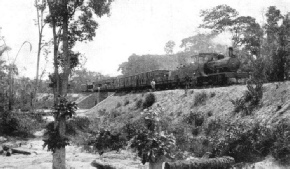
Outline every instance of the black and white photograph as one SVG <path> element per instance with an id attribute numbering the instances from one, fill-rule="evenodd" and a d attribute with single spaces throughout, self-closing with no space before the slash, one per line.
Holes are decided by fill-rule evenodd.
<path id="1" fill-rule="evenodd" d="M 290 0 L 0 0 L 0 169 L 290 169 Z"/>

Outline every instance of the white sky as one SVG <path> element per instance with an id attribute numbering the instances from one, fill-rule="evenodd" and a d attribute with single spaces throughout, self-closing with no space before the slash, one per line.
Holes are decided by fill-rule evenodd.
<path id="1" fill-rule="evenodd" d="M 245 16 L 249 15 L 255 18 L 260 22 L 263 22 L 263 15 L 269 6 L 276 6 L 284 13 L 290 10 L 290 0 L 115 0 L 112 5 L 111 10 L 111 16 L 98 19 L 99 27 L 96 31 L 96 36 L 92 42 L 78 44 L 76 49 L 85 55 L 87 59 L 86 68 L 93 71 L 96 71 L 113 76 L 119 74 L 117 71 L 118 65 L 127 60 L 132 53 L 140 54 L 164 54 L 164 46 L 167 41 L 172 40 L 179 46 L 182 39 L 194 35 L 201 20 L 199 16 L 200 10 L 210 8 L 222 4 L 226 4 L 237 10 L 241 15 Z M 34 7 L 34 0 L 0 0 L 0 18 L 1 36 L 4 36 L 7 44 L 13 49 L 8 52 L 10 58 L 14 59 L 20 47 L 24 41 L 28 41 L 32 43 L 33 48 L 31 54 L 29 51 L 29 46 L 25 45 L 19 53 L 16 63 L 19 67 L 22 75 L 34 78 L 36 73 L 36 63 L 38 36 L 37 27 L 34 22 L 36 18 L 36 10 Z M 51 37 L 51 29 L 46 27 L 45 37 Z M 43 67 L 44 58 L 40 59 Z M 2 57 L 8 59 L 6 53 Z M 48 67 L 52 67 L 52 63 L 49 63 Z M 0 41 L 0 45 L 4 42 Z M 177 52 L 177 47 L 174 52 Z"/>

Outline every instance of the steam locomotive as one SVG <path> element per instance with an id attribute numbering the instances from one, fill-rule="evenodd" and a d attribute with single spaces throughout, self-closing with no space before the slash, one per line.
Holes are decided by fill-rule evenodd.
<path id="1" fill-rule="evenodd" d="M 205 85 L 226 85 L 230 83 L 230 81 L 241 79 L 248 78 L 249 74 L 245 72 L 237 72 L 240 66 L 240 62 L 238 58 L 233 54 L 233 48 L 229 47 L 229 55 L 225 56 L 217 53 L 200 53 L 197 55 L 191 57 L 190 63 L 186 65 L 182 65 L 175 70 L 155 70 L 141 73 L 129 76 L 125 76 L 106 79 L 104 80 L 100 80 L 90 84 L 85 84 L 81 87 L 83 91 L 101 91 L 108 92 L 121 91 L 142 90 L 151 88 L 151 83 L 154 79 L 155 83 L 155 88 L 158 90 L 170 89 L 179 88 L 192 88 Z"/>

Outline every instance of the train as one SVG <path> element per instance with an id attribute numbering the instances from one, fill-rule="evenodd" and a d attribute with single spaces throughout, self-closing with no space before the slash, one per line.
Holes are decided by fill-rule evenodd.
<path id="1" fill-rule="evenodd" d="M 157 70 L 149 71 L 132 75 L 125 76 L 119 77 L 114 77 L 102 80 L 96 80 L 95 82 L 88 84 L 82 84 L 82 91 L 88 91 L 95 92 L 93 91 L 109 92 L 124 91 L 141 90 L 152 89 L 152 81 L 156 82 L 155 83 L 154 88 L 157 90 L 162 90 L 178 88 L 189 88 L 200 87 L 208 85 L 212 86 L 217 85 L 217 86 L 226 85 L 230 84 L 241 79 L 245 79 L 249 77 L 249 72 L 239 72 L 240 64 L 241 64 L 239 60 L 233 53 L 233 49 L 231 46 L 229 49 L 228 56 L 223 55 L 218 53 L 200 53 L 191 57 L 191 61 L 185 65 L 181 65 L 175 70 Z"/>

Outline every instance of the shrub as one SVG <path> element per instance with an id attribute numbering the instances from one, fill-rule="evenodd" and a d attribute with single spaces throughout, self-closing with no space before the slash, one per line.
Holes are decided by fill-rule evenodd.
<path id="1" fill-rule="evenodd" d="M 211 133 L 214 133 L 218 130 L 222 128 L 222 124 L 223 124 L 222 120 L 218 118 L 213 118 L 215 119 L 210 119 L 207 125 L 204 129 L 205 134 L 208 135 Z"/>
<path id="2" fill-rule="evenodd" d="M 133 139 L 130 147 L 137 151 L 137 155 L 141 158 L 141 162 L 144 164 L 147 162 L 157 162 L 162 156 L 166 156 L 170 158 L 173 158 L 172 153 L 173 148 L 174 150 L 175 144 L 175 137 L 172 135 L 168 135 L 155 132 L 151 132 L 147 131 L 147 132 L 138 133 Z"/>
<path id="3" fill-rule="evenodd" d="M 210 109 L 207 113 L 207 116 L 210 117 L 213 115 L 212 109 L 211 111 Z"/>
<path id="4" fill-rule="evenodd" d="M 212 98 L 216 96 L 216 93 L 214 92 L 210 92 L 210 97 Z"/>
<path id="5" fill-rule="evenodd" d="M 116 106 L 116 108 L 118 108 L 122 106 L 120 102 L 118 102 Z"/>
<path id="6" fill-rule="evenodd" d="M 143 103 L 143 109 L 149 108 L 150 107 L 155 103 L 156 99 L 155 95 L 152 93 L 148 93 L 150 94 L 147 94 Z"/>
<path id="7" fill-rule="evenodd" d="M 0 112 L 0 135 L 8 135 L 15 136 L 24 137 L 24 138 L 32 136 L 33 132 L 40 130 L 46 125 L 46 122 L 42 119 L 42 115 L 41 114 L 29 113 L 21 113 L 21 114 L 13 112 L 3 111 L 5 112 Z"/>
<path id="8" fill-rule="evenodd" d="M 175 138 L 173 135 L 169 135 L 165 133 L 160 131 L 160 114 L 162 113 L 162 109 L 161 107 L 159 111 L 155 110 L 148 110 L 143 112 L 143 116 L 145 121 L 145 130 L 142 131 L 137 133 L 133 138 L 130 147 L 134 149 L 133 150 L 137 151 L 137 155 L 141 158 L 141 162 L 144 164 L 147 162 L 157 162 L 162 156 L 166 156 L 168 158 L 173 158 L 172 153 L 175 148 Z"/>
<path id="9" fill-rule="evenodd" d="M 5 112 L 0 112 L 0 133 L 6 135 L 10 135 L 14 133 L 14 132 L 18 130 L 19 126 L 19 121 L 16 117 L 14 113 L 7 111 L 3 111 Z"/>
<path id="10" fill-rule="evenodd" d="M 258 81 L 254 81 L 252 82 L 247 84 L 247 89 L 249 90 L 245 91 L 245 92 L 241 98 L 237 98 L 236 100 L 231 99 L 230 101 L 234 106 L 234 112 L 239 113 L 237 112 L 241 112 L 245 114 L 246 115 L 250 115 L 254 109 L 255 108 L 258 106 L 262 98 L 263 94 L 263 83 L 262 83 Z M 252 84 L 250 83 L 254 83 L 254 85 Z"/>
<path id="11" fill-rule="evenodd" d="M 128 105 L 130 102 L 130 101 L 126 99 L 124 103 L 124 106 Z"/>
<path id="12" fill-rule="evenodd" d="M 272 147 L 271 148 L 271 153 L 276 160 L 283 165 L 289 165 L 290 163 L 290 122 L 288 121 L 282 121 L 275 127 L 274 134 L 274 139 L 275 141 Z"/>
<path id="13" fill-rule="evenodd" d="M 117 111 L 119 110 L 114 109 L 110 111 L 110 116 L 113 118 L 115 118 L 121 115 L 121 112 Z"/>
<path id="14" fill-rule="evenodd" d="M 111 132 L 113 131 L 102 129 L 97 135 L 93 136 L 89 139 L 88 145 L 93 145 L 95 151 L 97 151 L 101 156 L 104 152 L 105 153 L 110 150 L 114 150 L 118 151 L 124 147 L 125 147 L 126 140 L 121 133 L 115 132 Z"/>
<path id="15" fill-rule="evenodd" d="M 178 112 L 177 113 L 177 117 L 178 117 L 184 112 L 180 111 Z"/>
<path id="16" fill-rule="evenodd" d="M 144 123 L 144 121 L 141 121 L 139 120 L 132 123 L 133 122 L 127 122 L 123 128 L 122 130 L 123 132 L 126 136 L 127 140 L 133 139 L 132 138 L 136 135 L 138 135 L 136 134 L 145 130 Z"/>
<path id="17" fill-rule="evenodd" d="M 189 115 L 188 115 L 184 118 L 184 122 L 190 125 L 198 126 L 202 126 L 203 122 L 204 122 L 204 118 L 200 113 L 196 112 L 190 112 Z"/>
<path id="18" fill-rule="evenodd" d="M 135 102 L 135 107 L 136 109 L 140 109 L 141 108 L 143 103 L 142 99 L 140 99 Z"/>
<path id="19" fill-rule="evenodd" d="M 202 91 L 204 92 L 196 93 L 194 97 L 194 102 L 193 106 L 197 106 L 205 104 L 206 100 L 207 100 L 207 96 L 206 92 Z"/>
<path id="20" fill-rule="evenodd" d="M 100 117 L 101 116 L 102 116 L 106 114 L 106 109 L 102 109 L 98 111 Z"/>
<path id="21" fill-rule="evenodd" d="M 199 127 L 195 127 L 195 126 L 191 128 L 191 132 L 193 136 L 197 136 L 199 133 Z"/>
<path id="22" fill-rule="evenodd" d="M 213 136 L 211 140 L 214 146 L 213 149 L 214 149 L 213 154 L 216 156 L 230 156 L 234 158 L 238 162 L 254 162 L 258 161 L 262 159 L 270 153 L 270 149 L 275 141 L 273 138 L 273 131 L 265 126 L 261 124 L 257 123 L 251 124 L 246 124 L 241 122 L 237 122 L 239 123 L 226 124 L 225 133 L 220 133 Z"/>
<path id="23" fill-rule="evenodd" d="M 76 116 L 71 119 L 67 121 L 66 126 L 66 131 L 68 135 L 74 135 L 78 133 L 80 131 L 84 132 L 88 132 L 89 130 L 90 123 L 90 119 L 86 117 L 82 117 Z"/>

